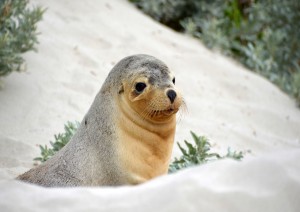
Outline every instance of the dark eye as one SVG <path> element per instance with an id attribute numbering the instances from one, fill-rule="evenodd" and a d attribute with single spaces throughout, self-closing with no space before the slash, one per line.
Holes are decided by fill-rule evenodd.
<path id="1" fill-rule="evenodd" d="M 172 81 L 175 86 L 175 76 Z"/>
<path id="2" fill-rule="evenodd" d="M 146 84 L 141 82 L 138 82 L 137 84 L 136 82 L 135 89 L 137 92 L 138 93 L 142 93 L 145 88 L 146 88 Z"/>

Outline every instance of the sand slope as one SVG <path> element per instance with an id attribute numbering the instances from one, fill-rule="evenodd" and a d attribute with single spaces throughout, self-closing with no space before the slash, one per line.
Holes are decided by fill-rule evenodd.
<path id="1" fill-rule="evenodd" d="M 125 209 L 147 207 L 150 212 L 152 199 L 157 203 L 156 211 L 180 211 L 184 208 L 188 211 L 195 211 L 201 209 L 209 211 L 231 210 L 240 211 L 282 211 L 295 211 L 299 204 L 293 197 L 299 194 L 300 169 L 298 163 L 300 159 L 300 110 L 295 106 L 295 102 L 266 80 L 246 70 L 230 60 L 204 48 L 200 42 L 166 28 L 144 15 L 124 0 L 98 1 L 94 0 L 80 1 L 63 0 L 59 1 L 43 1 L 33 0 L 32 4 L 39 4 L 48 8 L 39 27 L 40 31 L 38 53 L 29 53 L 25 56 L 27 63 L 27 73 L 14 73 L 4 79 L 4 85 L 0 92 L 0 177 L 3 181 L 0 185 L 0 208 L 28 211 L 32 211 L 31 204 L 41 208 L 51 204 L 50 210 L 64 206 L 82 212 L 87 205 L 92 209 L 105 209 L 105 211 L 117 211 L 124 206 Z M 70 120 L 81 120 L 112 66 L 126 55 L 144 53 L 152 55 L 164 61 L 176 74 L 176 82 L 182 91 L 189 111 L 180 116 L 176 136 L 176 141 L 190 140 L 189 130 L 208 137 L 219 151 L 225 151 L 228 146 L 238 150 L 251 150 L 242 163 L 223 161 L 192 169 L 178 174 L 157 179 L 144 185 L 132 188 L 127 187 L 119 189 L 49 189 L 8 181 L 32 166 L 32 159 L 40 154 L 36 144 L 48 144 L 54 134 L 63 131 L 63 124 Z M 180 154 L 175 146 L 174 155 Z M 164 199 L 158 199 L 164 194 Z"/>

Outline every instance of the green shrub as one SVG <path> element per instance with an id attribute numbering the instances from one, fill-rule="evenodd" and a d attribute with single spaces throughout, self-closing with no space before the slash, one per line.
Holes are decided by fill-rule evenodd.
<path id="1" fill-rule="evenodd" d="M 131 2 L 133 2 L 145 12 L 155 19 L 156 20 L 177 30 L 183 30 L 183 28 L 180 23 L 181 20 L 186 17 L 190 16 L 194 13 L 196 12 L 195 9 L 194 5 L 193 0 L 177 1 L 170 0 L 150 1 L 145 1 L 131 0 Z"/>
<path id="2" fill-rule="evenodd" d="M 204 164 L 205 163 L 222 159 L 227 158 L 229 158 L 237 160 L 241 160 L 243 158 L 243 154 L 240 150 L 240 152 L 232 151 L 228 147 L 227 154 L 222 156 L 219 154 L 210 152 L 211 148 L 211 144 L 209 143 L 207 138 L 203 136 L 199 136 L 192 132 L 191 132 L 195 145 L 192 144 L 187 141 L 184 141 L 187 148 L 187 149 L 183 148 L 178 142 L 177 144 L 182 154 L 183 154 L 179 159 L 177 158 L 170 164 L 169 169 L 169 173 L 172 173 L 176 171 L 187 167 Z"/>
<path id="3" fill-rule="evenodd" d="M 50 143 L 51 147 L 49 149 L 47 145 L 44 146 L 40 145 L 39 146 L 41 152 L 41 156 L 39 157 L 34 158 L 35 161 L 45 162 L 46 161 L 50 158 L 57 152 L 62 148 L 70 141 L 72 137 L 75 133 L 80 125 L 80 123 L 78 122 L 73 123 L 71 122 L 67 122 L 64 127 L 65 132 L 63 133 L 59 133 L 58 135 L 54 135 L 54 142 L 50 141 Z"/>
<path id="4" fill-rule="evenodd" d="M 177 30 L 186 32 L 202 40 L 205 45 L 210 48 L 218 49 L 226 55 L 233 57 L 250 69 L 255 71 L 264 76 L 276 84 L 283 90 L 294 97 L 300 104 L 300 79 L 299 81 L 300 68 L 300 2 L 293 0 L 285 0 L 287 1 L 275 0 L 256 1 L 248 0 L 201 0 L 195 1 L 189 0 L 185 1 L 179 0 L 155 0 L 151 1 L 143 0 L 135 0 L 134 3 L 141 9 L 155 19 Z M 182 27 L 172 27 L 179 25 Z"/>
<path id="5" fill-rule="evenodd" d="M 41 20 L 44 10 L 38 7 L 31 9 L 27 8 L 28 0 L 1 0 L 0 3 L 0 77 L 6 76 L 13 71 L 21 71 L 24 63 L 24 59 L 22 58 L 22 54 L 30 50 L 35 50 L 34 46 L 37 42 L 37 37 L 36 26 L 37 22 Z"/>
<path id="6" fill-rule="evenodd" d="M 172 173 L 176 171 L 190 166 L 197 165 L 226 158 L 231 158 L 236 160 L 240 160 L 244 157 L 242 152 L 231 151 L 229 147 L 227 153 L 227 154 L 222 156 L 217 153 L 211 153 L 210 150 L 211 145 L 205 137 L 201 136 L 197 136 L 195 133 L 191 132 L 195 145 L 193 145 L 185 140 L 184 142 L 188 149 L 181 147 L 179 143 L 177 143 L 183 155 L 179 159 L 175 158 L 175 160 L 170 164 L 169 169 L 169 173 Z M 58 135 L 54 135 L 55 139 L 54 142 L 50 141 L 50 149 L 46 144 L 45 146 L 39 145 L 41 153 L 41 157 L 34 158 L 35 161 L 45 162 L 68 143 L 77 130 L 80 125 L 80 122 L 71 123 L 73 122 L 69 122 L 64 126 L 65 132 L 63 133 L 59 133 Z"/>

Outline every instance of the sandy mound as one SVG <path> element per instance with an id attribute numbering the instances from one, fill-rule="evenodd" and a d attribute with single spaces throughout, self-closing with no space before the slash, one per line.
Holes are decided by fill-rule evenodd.
<path id="1" fill-rule="evenodd" d="M 295 197 L 299 196 L 300 170 L 299 164 L 300 156 L 300 110 L 296 108 L 294 101 L 266 80 L 246 70 L 228 59 L 206 49 L 196 40 L 174 32 L 160 25 L 138 11 L 126 1 L 98 1 L 94 0 L 80 1 L 63 0 L 59 1 L 43 1 L 33 0 L 32 4 L 40 4 L 48 8 L 39 27 L 40 31 L 38 53 L 26 54 L 27 72 L 21 74 L 15 73 L 4 79 L 5 84 L 0 93 L 0 177 L 3 181 L 0 185 L 0 211 L 32 211 L 53 210 L 64 207 L 71 211 L 113 211 L 137 209 L 147 211 L 198 211 L 202 209 L 208 211 L 232 210 L 237 211 L 296 211 L 300 206 Z M 201 135 L 206 135 L 221 152 L 229 146 L 238 150 L 252 150 L 242 162 L 222 161 L 191 169 L 175 175 L 166 176 L 137 187 L 103 188 L 46 189 L 9 180 L 33 166 L 32 159 L 40 154 L 36 144 L 48 144 L 54 134 L 62 131 L 64 122 L 76 120 L 81 120 L 88 109 L 106 76 L 115 63 L 127 55 L 145 53 L 155 56 L 165 62 L 176 74 L 176 83 L 182 91 L 188 107 L 188 113 L 182 116 L 177 128 L 176 141 L 190 140 L 189 130 Z M 178 154 L 177 146 L 173 154 Z"/>

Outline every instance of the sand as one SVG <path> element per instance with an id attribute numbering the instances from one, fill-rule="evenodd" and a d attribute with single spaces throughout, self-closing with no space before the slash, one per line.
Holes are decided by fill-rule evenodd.
<path id="1" fill-rule="evenodd" d="M 33 0 L 31 5 L 40 5 L 47 8 L 43 21 L 38 25 L 39 37 L 38 53 L 31 52 L 26 54 L 27 71 L 22 73 L 14 73 L 4 79 L 0 94 L 0 211 L 50 211 L 62 209 L 69 211 L 118 211 L 122 208 L 126 211 L 249 211 L 298 211 L 300 204 L 296 199 L 300 194 L 300 111 L 293 100 L 265 79 L 246 69 L 232 60 L 205 48 L 199 41 L 166 28 L 140 12 L 125 0 L 98 1 L 94 0 L 78 1 L 65 0 L 57 1 L 43 1 Z M 181 89 L 189 111 L 180 115 L 176 133 L 176 141 L 191 140 L 190 130 L 209 138 L 215 151 L 224 152 L 229 147 L 235 150 L 250 151 L 241 162 L 226 160 L 212 163 L 155 179 L 143 185 L 133 187 L 111 188 L 95 188 L 47 189 L 11 180 L 33 166 L 33 158 L 40 154 L 37 144 L 47 144 L 53 139 L 53 135 L 63 131 L 63 125 L 68 121 L 81 120 L 91 104 L 111 68 L 123 57 L 139 53 L 150 54 L 164 61 L 176 75 L 176 84 Z M 174 156 L 180 156 L 178 148 L 174 146 Z"/>

